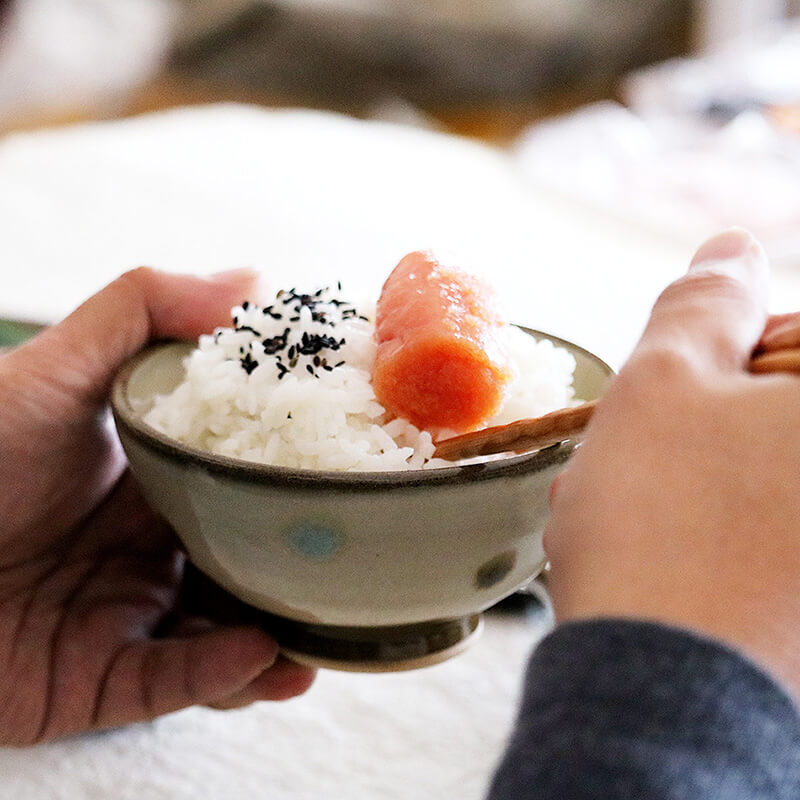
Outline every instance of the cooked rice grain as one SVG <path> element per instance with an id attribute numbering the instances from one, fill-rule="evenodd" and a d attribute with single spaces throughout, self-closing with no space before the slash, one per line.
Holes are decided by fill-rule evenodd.
<path id="1" fill-rule="evenodd" d="M 157 397 L 144 421 L 185 444 L 210 452 L 256 462 L 312 470 L 377 471 L 406 470 L 450 466 L 450 462 L 431 458 L 435 448 L 430 434 L 401 419 L 385 420 L 385 412 L 374 395 L 370 378 L 376 350 L 371 320 L 326 289 L 308 295 L 285 291 L 266 309 L 247 303 L 233 309 L 234 327 L 217 329 L 213 334 L 200 337 L 198 347 L 186 360 L 186 378 L 171 394 Z M 570 405 L 573 401 L 572 374 L 576 365 L 570 353 L 546 340 L 538 341 L 510 325 L 506 334 L 517 372 L 501 412 L 486 424 L 502 424 Z"/>

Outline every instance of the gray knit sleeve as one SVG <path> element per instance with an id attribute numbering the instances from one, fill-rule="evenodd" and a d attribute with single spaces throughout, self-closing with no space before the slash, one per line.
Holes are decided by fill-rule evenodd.
<path id="1" fill-rule="evenodd" d="M 637 621 L 599 620 L 561 625 L 541 642 L 530 660 L 517 725 L 490 789 L 489 800 L 581 800 L 585 798 L 644 800 L 650 798 L 744 800 L 800 798 L 800 714 L 786 693 L 755 665 L 720 643 L 661 625 Z"/>

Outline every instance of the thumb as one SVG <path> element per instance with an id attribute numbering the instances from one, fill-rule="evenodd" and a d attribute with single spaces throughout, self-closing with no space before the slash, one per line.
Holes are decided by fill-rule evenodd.
<path id="1" fill-rule="evenodd" d="M 249 297 L 257 282 L 257 272 L 248 269 L 236 270 L 208 277 L 200 277 L 172 274 L 143 267 L 125 273 L 87 301 L 60 323 L 50 328 L 11 354 L 31 373 L 64 390 L 67 395 L 79 401 L 104 401 L 110 382 L 122 363 L 154 338 L 194 338 L 230 321 L 230 308 Z"/>
<path id="2" fill-rule="evenodd" d="M 728 371 L 741 369 L 745 365 L 762 333 L 766 322 L 768 269 L 766 256 L 761 246 L 748 232 L 741 229 L 732 229 L 709 240 L 698 250 L 686 275 L 667 287 L 655 304 L 648 324 L 634 355 L 653 350 L 669 350 L 685 357 L 688 362 L 708 371 Z"/>

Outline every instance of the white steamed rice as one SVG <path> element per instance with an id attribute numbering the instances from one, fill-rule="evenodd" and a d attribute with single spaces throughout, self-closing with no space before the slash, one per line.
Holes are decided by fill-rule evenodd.
<path id="1" fill-rule="evenodd" d="M 145 420 L 151 426 L 184 443 L 210 452 L 251 461 L 303 469 L 362 471 L 405 470 L 449 466 L 450 462 L 432 458 L 434 446 L 431 434 L 399 418 L 388 421 L 374 394 L 370 378 L 376 351 L 372 314 L 362 315 L 326 288 L 312 295 L 281 293 L 267 309 L 246 303 L 232 310 L 234 325 L 200 337 L 197 349 L 186 359 L 186 377 L 171 394 L 157 397 Z M 572 404 L 574 358 L 547 340 L 538 341 L 513 326 L 507 326 L 508 344 L 517 373 L 500 413 L 486 424 L 494 425 L 543 414 Z"/>

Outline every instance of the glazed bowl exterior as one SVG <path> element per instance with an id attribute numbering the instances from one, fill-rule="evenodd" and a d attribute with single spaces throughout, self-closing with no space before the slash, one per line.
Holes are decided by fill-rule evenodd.
<path id="1" fill-rule="evenodd" d="M 158 432 L 142 421 L 155 395 L 171 391 L 183 377 L 183 361 L 194 345 L 173 342 L 153 345 L 125 365 L 113 387 L 112 404 L 118 431 L 132 470 L 150 504 L 168 520 L 182 540 L 193 563 L 220 586 L 248 604 L 283 619 L 326 626 L 381 627 L 469 617 L 489 607 L 534 577 L 545 564 L 542 535 L 548 512 L 548 487 L 578 445 L 573 440 L 536 452 L 465 465 L 409 472 L 319 472 L 256 464 L 211 454 L 183 445 Z M 575 387 L 578 397 L 591 400 L 600 394 L 612 371 L 600 358 L 559 338 L 531 331 L 568 349 L 576 359 Z"/>

